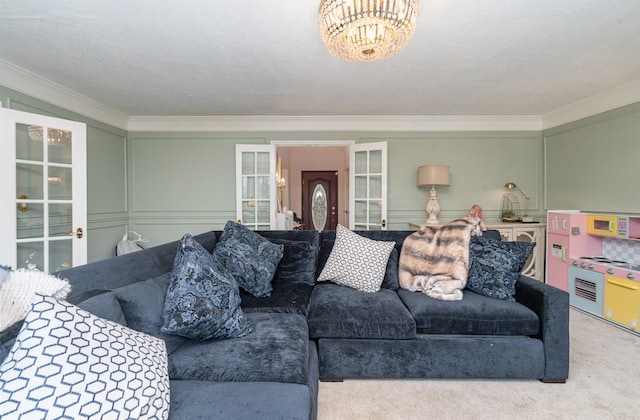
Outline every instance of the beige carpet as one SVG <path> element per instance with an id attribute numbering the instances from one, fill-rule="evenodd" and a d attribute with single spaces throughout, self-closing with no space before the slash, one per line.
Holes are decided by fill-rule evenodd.
<path id="1" fill-rule="evenodd" d="M 341 383 L 319 383 L 319 420 L 352 419 L 577 419 L 640 419 L 640 336 L 628 332 L 572 308 L 570 314 L 570 333 L 571 339 L 569 379 L 566 384 L 544 384 L 536 380 L 346 380 Z"/>

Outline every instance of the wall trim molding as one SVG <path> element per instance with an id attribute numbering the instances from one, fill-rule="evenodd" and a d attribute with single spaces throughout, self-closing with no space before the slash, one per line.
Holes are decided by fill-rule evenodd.
<path id="1" fill-rule="evenodd" d="M 638 102 L 640 102 L 640 80 L 638 80 L 624 85 L 603 93 L 591 97 L 548 113 L 541 116 L 542 129 L 544 130 L 556 127 L 618 108 Z"/>
<path id="2" fill-rule="evenodd" d="M 216 131 L 222 132 L 287 131 L 391 131 L 540 131 L 569 123 L 640 101 L 640 79 L 605 92 L 541 115 L 491 116 L 295 116 L 166 116 L 157 117 L 130 116 L 4 60 L 0 59 L 0 78 L 2 86 L 109 125 L 132 132 L 183 132 Z"/>
<path id="3" fill-rule="evenodd" d="M 0 59 L 0 80 L 2 85 L 8 88 L 51 104 L 115 127 L 126 130 L 128 121 L 127 115 L 58 84 L 50 81 L 34 73 L 30 72 L 4 60 Z"/>
<path id="4" fill-rule="evenodd" d="M 229 116 L 153 117 L 133 116 L 129 118 L 128 130 L 132 132 L 145 131 L 219 131 L 223 132 L 284 131 L 367 131 L 375 132 L 386 131 L 541 131 L 542 125 L 540 116 L 377 116 L 353 116 Z"/>

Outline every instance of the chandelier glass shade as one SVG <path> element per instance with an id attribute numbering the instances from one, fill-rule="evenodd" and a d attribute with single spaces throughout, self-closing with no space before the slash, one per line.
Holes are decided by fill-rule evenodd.
<path id="1" fill-rule="evenodd" d="M 335 56 L 346 61 L 374 61 L 387 58 L 397 53 L 409 43 L 415 30 L 419 8 L 419 0 L 322 0 L 319 9 L 319 26 L 322 39 L 328 51 Z"/>

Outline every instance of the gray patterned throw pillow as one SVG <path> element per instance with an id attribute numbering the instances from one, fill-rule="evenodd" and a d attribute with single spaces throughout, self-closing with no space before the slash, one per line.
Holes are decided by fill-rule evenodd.
<path id="1" fill-rule="evenodd" d="M 250 326 L 240 306 L 240 295 L 236 281 L 214 257 L 187 233 L 180 241 L 164 303 L 162 333 L 178 335 L 195 340 L 205 340 L 213 338 L 229 338 L 245 336 L 251 332 Z"/>
<path id="2" fill-rule="evenodd" d="M 241 287 L 256 297 L 263 297 L 270 296 L 272 289 L 271 283 L 279 263 L 283 256 L 284 246 L 272 242 L 242 225 L 232 221 L 228 221 L 213 253 L 216 259 L 218 259 Z"/>
<path id="3" fill-rule="evenodd" d="M 339 224 L 336 230 L 336 239 L 327 261 L 317 281 L 330 281 L 340 285 L 347 286 L 365 292 L 378 292 L 384 279 L 387 263 L 390 255 L 395 246 L 395 242 L 378 241 L 366 238 L 353 232 Z"/>

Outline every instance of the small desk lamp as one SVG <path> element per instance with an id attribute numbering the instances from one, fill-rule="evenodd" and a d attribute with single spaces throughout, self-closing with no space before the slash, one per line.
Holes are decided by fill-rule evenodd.
<path id="1" fill-rule="evenodd" d="M 426 212 L 428 216 L 426 223 L 430 225 L 439 224 L 437 216 L 440 211 L 440 206 L 435 187 L 436 185 L 443 186 L 450 186 L 449 171 L 449 166 L 443 165 L 437 165 L 420 166 L 418 174 L 418 186 L 422 187 L 427 186 L 431 186 L 431 188 L 426 207 Z"/>
<path id="2" fill-rule="evenodd" d="M 512 190 L 515 189 L 520 192 L 525 199 L 525 208 L 523 216 L 523 221 L 528 221 L 529 219 L 528 213 L 529 203 L 530 198 L 524 194 L 522 190 L 514 183 L 513 182 L 509 182 L 505 184 L 504 188 L 508 190 Z"/>

